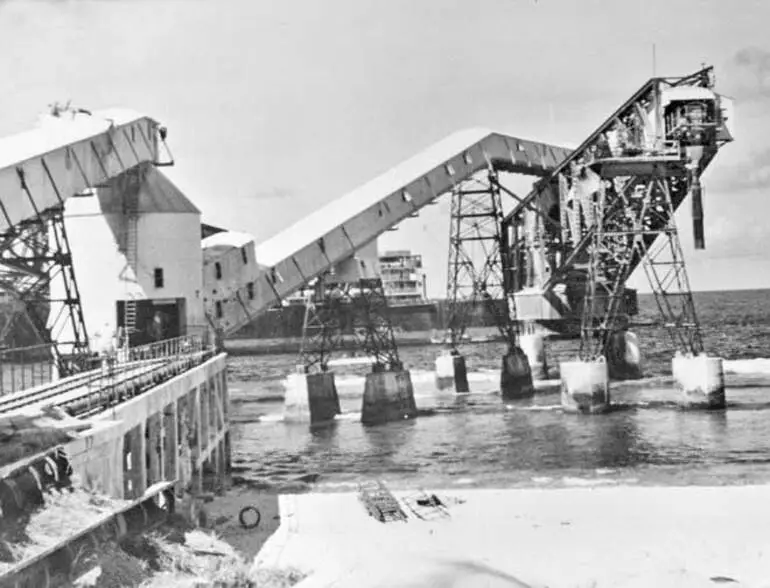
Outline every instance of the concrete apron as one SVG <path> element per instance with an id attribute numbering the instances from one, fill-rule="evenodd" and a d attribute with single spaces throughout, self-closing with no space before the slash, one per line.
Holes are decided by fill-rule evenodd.
<path id="1" fill-rule="evenodd" d="M 290 496 L 280 496 L 281 525 L 256 557 L 254 567 L 264 569 L 297 568 L 311 576 L 297 585 L 302 588 L 384 586 L 551 586 L 558 587 L 591 586 L 678 587 L 714 585 L 714 576 L 731 576 L 735 586 L 765 586 L 766 562 L 762 552 L 769 515 L 762 507 L 768 500 L 767 485 L 721 487 L 591 487 L 551 489 L 535 488 L 500 490 L 431 488 L 439 496 L 459 495 L 466 502 L 452 509 L 451 519 L 382 524 L 368 517 L 354 493 Z M 474 583 L 454 581 L 464 568 L 443 566 L 442 577 L 421 565 L 421 559 L 477 565 L 487 563 L 496 576 L 480 578 Z M 594 538 L 610 538 L 607 549 L 596 551 Z M 387 583 L 387 571 L 392 569 L 397 582 Z M 412 492 L 395 492 L 400 500 Z M 411 575 L 413 581 L 400 582 Z"/>

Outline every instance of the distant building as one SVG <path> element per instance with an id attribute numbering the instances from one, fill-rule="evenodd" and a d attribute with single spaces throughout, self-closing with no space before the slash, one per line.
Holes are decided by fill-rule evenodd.
<path id="1" fill-rule="evenodd" d="M 385 294 L 390 305 L 405 305 L 422 304 L 427 302 L 426 289 L 426 277 L 422 269 L 422 257 L 407 250 L 386 251 L 386 252 L 379 256 L 379 268 Z M 285 299 L 284 305 L 303 304 L 308 296 L 312 294 L 312 287 L 295 293 Z"/>
<path id="2" fill-rule="evenodd" d="M 404 305 L 421 304 L 427 302 L 426 287 L 426 276 L 422 270 L 423 266 L 421 255 L 414 254 L 409 250 L 385 251 L 379 258 L 380 272 L 384 291 L 389 303 L 393 305 Z"/>

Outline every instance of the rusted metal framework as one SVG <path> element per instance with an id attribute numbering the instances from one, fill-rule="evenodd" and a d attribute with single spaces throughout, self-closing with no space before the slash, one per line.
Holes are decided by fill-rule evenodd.
<path id="1" fill-rule="evenodd" d="M 502 193 L 505 189 L 500 185 L 497 173 L 490 169 L 484 177 L 474 177 L 457 185 L 451 195 L 450 224 L 447 289 L 448 312 L 447 325 L 447 342 L 454 351 L 462 343 L 471 315 L 475 311 L 478 302 L 483 302 L 498 328 L 510 344 L 516 344 L 517 330 L 514 306 L 508 304 L 504 283 L 502 219 L 504 215 L 502 207 Z"/>
<path id="2" fill-rule="evenodd" d="M 312 296 L 307 296 L 303 337 L 298 364 L 303 366 L 306 373 L 328 371 L 328 363 L 333 354 L 341 350 L 345 342 L 345 332 L 352 335 L 355 349 L 360 350 L 364 356 L 372 358 L 372 370 L 376 372 L 402 369 L 391 321 L 389 317 L 387 299 L 380 279 L 361 279 L 353 283 L 333 281 L 333 276 L 325 275 L 315 281 Z"/>
<path id="3" fill-rule="evenodd" d="M 721 97 L 713 91 L 713 68 L 706 68 L 683 78 L 651 78 L 550 175 L 537 183 L 531 193 L 505 218 L 506 252 L 506 288 L 515 294 L 525 287 L 538 289 L 543 299 L 560 313 L 570 308 L 580 316 L 581 358 L 590 360 L 605 353 L 613 332 L 625 329 L 630 309 L 625 282 L 640 264 L 646 272 L 664 322 L 677 349 L 686 353 L 699 353 L 703 348 L 673 213 L 688 195 L 692 195 L 695 248 L 704 248 L 700 177 L 722 145 L 732 140 L 727 123 L 728 117 Z M 519 305 L 519 317 L 528 315 Z"/>

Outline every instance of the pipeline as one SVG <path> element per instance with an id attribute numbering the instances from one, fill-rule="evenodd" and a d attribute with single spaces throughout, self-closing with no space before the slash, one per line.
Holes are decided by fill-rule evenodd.
<path id="1" fill-rule="evenodd" d="M 98 553 L 103 546 L 109 543 L 116 543 L 128 536 L 139 535 L 162 524 L 175 509 L 174 482 L 162 482 L 147 490 L 143 496 L 121 509 L 32 558 L 20 563 L 0 576 L 0 588 L 55 588 L 69 583 L 88 571 L 90 556 Z"/>

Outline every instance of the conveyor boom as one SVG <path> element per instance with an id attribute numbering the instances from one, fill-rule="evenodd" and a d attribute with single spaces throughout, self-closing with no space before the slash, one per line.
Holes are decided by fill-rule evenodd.
<path id="1" fill-rule="evenodd" d="M 48 116 L 40 127 L 30 131 L 0 139 L 0 235 L 25 222 L 35 222 L 41 213 L 61 206 L 67 198 L 99 185 L 133 167 L 143 162 L 158 162 L 158 123 L 149 117 L 126 110 L 109 110 L 99 112 L 58 117 Z"/>
<path id="2" fill-rule="evenodd" d="M 253 286 L 253 294 L 238 317 L 226 316 L 218 322 L 225 335 L 234 333 L 247 324 L 256 316 L 300 288 L 310 280 L 343 261 L 403 220 L 409 217 L 478 171 L 491 167 L 501 171 L 538 176 L 549 175 L 570 153 L 568 149 L 508 136 L 483 129 L 468 129 L 454 134 L 357 189 L 323 207 L 257 247 L 256 258 L 265 271 L 259 274 Z"/>

